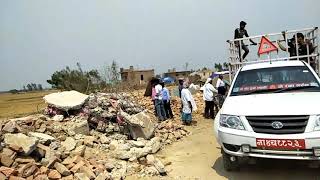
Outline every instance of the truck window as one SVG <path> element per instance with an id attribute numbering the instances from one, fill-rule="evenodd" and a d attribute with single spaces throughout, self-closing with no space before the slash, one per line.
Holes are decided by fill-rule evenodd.
<path id="1" fill-rule="evenodd" d="M 231 92 L 231 96 L 241 95 L 245 95 L 251 92 L 250 94 L 261 93 L 265 93 L 278 92 L 275 90 L 282 90 L 280 89 L 303 87 L 309 87 L 307 88 L 299 88 L 300 91 L 320 91 L 320 87 L 319 83 L 312 73 L 311 73 L 307 67 L 303 66 L 290 66 L 286 67 L 267 68 L 244 71 L 240 72 L 236 80 Z"/>

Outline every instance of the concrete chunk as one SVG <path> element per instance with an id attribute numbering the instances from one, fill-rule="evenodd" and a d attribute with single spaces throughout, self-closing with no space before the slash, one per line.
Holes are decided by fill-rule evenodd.
<path id="1" fill-rule="evenodd" d="M 18 126 L 14 120 L 10 120 L 12 121 L 7 122 L 3 128 L 2 129 L 3 132 L 13 133 L 17 131 L 18 129 L 17 128 Z"/>
<path id="2" fill-rule="evenodd" d="M 68 133 L 80 134 L 85 135 L 89 135 L 90 132 L 88 122 L 87 120 L 82 120 L 81 122 L 75 123 L 70 127 Z"/>
<path id="3" fill-rule="evenodd" d="M 17 146 L 22 148 L 24 154 L 27 155 L 28 155 L 35 149 L 38 142 L 38 139 L 34 137 L 29 137 L 21 133 L 17 133 L 19 134 L 5 134 L 4 140 L 5 144 Z"/>
<path id="4" fill-rule="evenodd" d="M 89 96 L 78 92 L 76 91 L 63 91 L 65 92 L 60 92 L 54 93 L 44 96 L 43 100 L 44 99 L 46 103 L 64 111 L 80 109 L 83 104 L 85 103 Z"/>
<path id="5" fill-rule="evenodd" d="M 39 142 L 42 143 L 50 142 L 55 140 L 55 138 L 49 135 L 43 133 L 33 132 L 29 132 L 28 135 L 32 137 L 36 137 L 35 138 L 39 139 Z"/>
<path id="6" fill-rule="evenodd" d="M 153 164 L 155 168 L 159 171 L 160 175 L 166 175 L 166 171 L 165 167 L 162 162 L 158 159 L 155 159 L 154 164 Z"/>
<path id="7" fill-rule="evenodd" d="M 148 116 L 145 112 L 141 112 L 137 114 L 131 116 L 128 114 L 122 111 L 120 113 L 128 124 L 129 131 L 133 139 L 136 139 L 140 137 L 146 139 L 150 139 L 154 134 L 154 132 L 156 127 L 156 123 L 151 120 L 150 116 Z"/>
<path id="8" fill-rule="evenodd" d="M 65 147 L 66 151 L 73 151 L 71 150 L 75 149 L 76 145 L 76 141 L 71 137 L 67 137 L 65 141 L 60 144 L 64 147 Z"/>
<path id="9" fill-rule="evenodd" d="M 155 153 L 159 151 L 161 147 L 160 137 L 159 139 L 159 137 L 155 137 L 153 138 L 148 142 L 147 142 L 146 146 L 152 148 L 152 153 Z"/>
<path id="10" fill-rule="evenodd" d="M 54 121 L 60 121 L 58 122 L 63 121 L 64 117 L 63 115 L 56 115 L 51 119 Z"/>
<path id="11" fill-rule="evenodd" d="M 71 156 L 72 155 L 84 156 L 84 155 L 86 147 L 85 145 L 81 145 L 81 146 L 76 147 L 76 149 L 71 152 Z"/>

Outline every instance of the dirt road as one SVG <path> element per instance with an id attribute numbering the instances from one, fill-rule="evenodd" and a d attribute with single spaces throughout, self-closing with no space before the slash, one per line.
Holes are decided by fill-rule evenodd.
<path id="1" fill-rule="evenodd" d="M 308 166 L 305 162 L 299 161 L 262 160 L 257 161 L 256 165 L 249 165 L 246 161 L 239 172 L 228 172 L 224 171 L 219 147 L 214 137 L 212 120 L 202 119 L 198 121 L 197 126 L 190 127 L 192 134 L 186 138 L 179 142 L 177 142 L 161 151 L 158 156 L 165 161 L 171 162 L 172 164 L 166 167 L 169 171 L 168 179 L 213 179 L 250 180 L 282 180 L 286 179 L 295 180 L 320 180 L 320 169 L 314 169 L 308 168 Z"/>

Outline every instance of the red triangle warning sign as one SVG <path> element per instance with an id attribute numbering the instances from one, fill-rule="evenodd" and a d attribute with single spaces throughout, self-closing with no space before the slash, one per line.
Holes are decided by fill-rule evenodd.
<path id="1" fill-rule="evenodd" d="M 258 50 L 258 54 L 260 55 L 266 53 L 272 52 L 273 51 L 277 51 L 278 49 L 270 40 L 263 36 L 262 37 L 260 43 L 260 45 Z"/>

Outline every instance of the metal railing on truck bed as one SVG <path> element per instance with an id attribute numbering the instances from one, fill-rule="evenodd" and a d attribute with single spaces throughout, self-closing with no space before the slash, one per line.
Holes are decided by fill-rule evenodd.
<path id="1" fill-rule="evenodd" d="M 227 41 L 228 45 L 229 55 L 229 63 L 230 81 L 233 75 L 237 72 L 238 69 L 247 64 L 266 62 L 290 60 L 304 60 L 314 68 L 319 76 L 320 71 L 319 48 L 319 31 L 317 26 L 313 28 L 308 28 L 296 30 L 285 31 L 278 33 L 274 33 L 259 35 L 230 40 Z M 242 60 L 242 46 L 250 47 L 250 51 L 248 57 Z M 259 53 L 264 48 L 271 48 L 267 46 L 269 45 L 273 47 L 273 50 L 269 52 L 262 54 Z M 259 41 L 256 46 L 248 43 L 250 39 L 257 42 Z M 268 44 L 264 44 L 266 40 Z M 254 53 L 256 49 L 258 53 Z"/>

